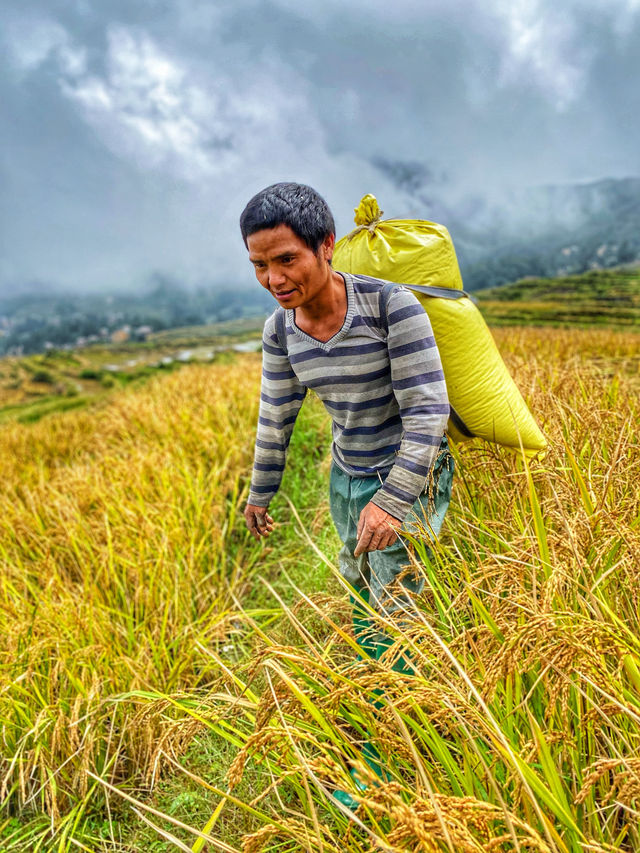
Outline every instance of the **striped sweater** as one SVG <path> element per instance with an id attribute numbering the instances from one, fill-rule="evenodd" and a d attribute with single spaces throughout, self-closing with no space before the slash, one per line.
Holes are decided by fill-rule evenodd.
<path id="1" fill-rule="evenodd" d="M 327 342 L 318 341 L 296 327 L 293 310 L 286 310 L 286 352 L 279 346 L 274 313 L 266 321 L 263 338 L 263 372 L 255 457 L 249 503 L 267 507 L 279 487 L 293 426 L 308 388 L 319 396 L 332 419 L 332 457 L 345 473 L 357 477 L 379 476 L 383 482 L 372 502 L 402 521 L 425 487 L 427 476 L 436 456 L 448 420 L 449 406 L 440 358 L 427 315 L 412 292 L 398 286 L 387 301 L 387 323 L 380 317 L 380 290 L 385 282 L 342 272 L 346 284 L 347 310 L 342 328 Z"/>

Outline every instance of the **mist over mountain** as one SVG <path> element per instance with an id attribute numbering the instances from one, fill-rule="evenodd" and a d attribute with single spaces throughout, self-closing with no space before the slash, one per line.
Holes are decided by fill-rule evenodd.
<path id="1" fill-rule="evenodd" d="M 448 227 L 455 244 L 466 288 L 471 290 L 503 284 L 527 276 L 554 276 L 575 274 L 591 269 L 607 268 L 640 260 L 640 177 L 610 178 L 584 183 L 539 186 L 465 194 L 442 173 L 438 174 L 421 163 L 378 159 L 374 163 L 409 198 L 410 215 L 440 222 Z"/>

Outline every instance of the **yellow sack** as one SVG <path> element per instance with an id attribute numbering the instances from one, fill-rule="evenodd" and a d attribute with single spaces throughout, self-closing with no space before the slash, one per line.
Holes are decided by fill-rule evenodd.
<path id="1" fill-rule="evenodd" d="M 449 298 L 434 294 L 432 288 L 462 291 L 462 281 L 454 248 L 449 233 L 443 225 L 421 220 L 381 220 L 382 213 L 374 196 L 366 195 L 355 212 L 356 229 L 336 243 L 332 264 L 336 270 L 366 275 L 409 285 L 428 313 L 441 357 L 452 411 L 447 433 L 458 442 L 475 436 L 513 448 L 523 448 L 529 455 L 546 447 L 546 442 L 503 361 L 481 313 L 466 294 L 445 293 Z"/>

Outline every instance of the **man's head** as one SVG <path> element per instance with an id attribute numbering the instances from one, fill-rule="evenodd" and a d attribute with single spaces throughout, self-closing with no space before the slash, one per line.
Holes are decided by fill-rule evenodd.
<path id="1" fill-rule="evenodd" d="M 329 207 L 321 196 L 312 188 L 306 185 L 294 183 L 277 183 L 262 190 L 249 201 L 240 217 L 240 226 L 243 239 L 246 246 L 248 237 L 261 230 L 275 228 L 280 225 L 287 225 L 315 254 L 328 236 L 335 235 L 335 223 Z"/>

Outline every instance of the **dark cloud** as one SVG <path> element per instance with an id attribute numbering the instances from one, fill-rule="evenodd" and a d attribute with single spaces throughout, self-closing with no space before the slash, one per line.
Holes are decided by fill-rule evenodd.
<path id="1" fill-rule="evenodd" d="M 237 216 L 248 196 L 274 180 L 299 179 L 317 185 L 334 207 L 340 231 L 350 227 L 352 208 L 365 191 L 377 192 L 388 215 L 408 214 L 407 195 L 373 162 L 380 158 L 414 161 L 438 179 L 437 192 L 450 199 L 504 187 L 640 174 L 638 56 L 640 5 L 636 0 L 568 0 L 562 4 L 545 0 L 443 3 L 397 0 L 392 4 L 336 0 L 301 4 L 292 0 L 218 2 L 187 0 L 160 2 L 25 0 L 3 10 L 0 152 L 0 178 L 2 185 L 0 287 L 14 287 L 38 280 L 73 287 L 137 286 L 158 269 L 191 281 L 232 282 L 248 276 L 243 247 L 237 233 Z"/>

